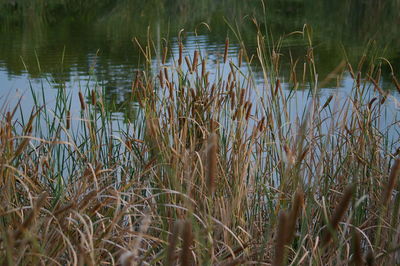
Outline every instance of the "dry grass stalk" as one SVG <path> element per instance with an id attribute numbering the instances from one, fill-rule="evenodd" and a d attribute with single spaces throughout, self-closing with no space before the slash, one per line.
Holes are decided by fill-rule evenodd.
<path id="1" fill-rule="evenodd" d="M 46 203 L 46 199 L 48 198 L 48 194 L 47 192 L 43 192 L 39 197 L 38 199 L 32 208 L 31 212 L 30 213 L 25 220 L 20 226 L 18 230 L 16 231 L 14 235 L 14 239 L 19 239 L 22 235 L 25 232 L 30 228 L 33 223 L 39 212 L 41 207 Z"/>
<path id="2" fill-rule="evenodd" d="M 182 64 L 183 58 L 183 45 L 181 41 L 179 43 L 179 57 L 178 62 L 179 68 Z"/>
<path id="3" fill-rule="evenodd" d="M 166 45 L 163 50 L 162 64 L 165 65 L 168 52 L 168 48 Z"/>

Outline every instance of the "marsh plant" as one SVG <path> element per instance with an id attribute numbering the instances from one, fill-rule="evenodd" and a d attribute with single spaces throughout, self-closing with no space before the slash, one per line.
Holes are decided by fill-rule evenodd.
<path id="1" fill-rule="evenodd" d="M 381 88 L 381 68 L 392 65 L 382 58 L 361 59 L 357 66 L 345 61 L 327 77 L 319 77 L 308 26 L 298 34 L 308 42 L 304 57 L 291 61 L 288 81 L 280 76 L 281 40 L 272 42 L 258 30 L 256 55 L 249 55 L 242 41 L 239 52 L 234 58 L 228 52 L 230 41 L 226 39 L 225 48 L 217 58 L 216 68 L 207 69 L 207 56 L 197 51 L 187 52 L 183 38 L 179 38 L 176 54 L 167 44 L 158 51 L 151 40 L 137 42 L 146 61 L 143 71 L 138 71 L 132 83 L 131 102 L 136 103 L 134 118 L 125 123 L 114 119 L 107 106 L 101 87 L 87 88 L 78 92 L 59 89 L 54 107 L 50 108 L 44 94 L 32 89 L 35 106 L 28 117 L 21 113 L 19 103 L 13 108 L 4 106 L 0 127 L 0 201 L 0 255 L 3 265 L 104 265 L 108 264 L 133 265 L 296 265 L 300 264 L 353 265 L 400 264 L 399 192 L 398 181 L 400 171 L 398 117 L 385 115 L 386 106 L 398 104 L 399 83 L 392 68 L 390 88 Z M 323 84 L 350 74 L 354 84 L 345 98 L 338 99 L 334 94 L 322 97 Z M 262 70 L 262 76 L 256 79 L 251 67 L 255 61 Z M 159 53 L 161 60 L 157 67 L 151 66 L 152 53 Z M 71 102 L 80 100 L 81 110 L 71 110 Z M 165 61 L 169 53 L 173 60 Z"/>

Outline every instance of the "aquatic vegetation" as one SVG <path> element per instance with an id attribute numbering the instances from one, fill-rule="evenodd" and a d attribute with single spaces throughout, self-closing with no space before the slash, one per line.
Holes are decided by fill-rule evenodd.
<path id="1" fill-rule="evenodd" d="M 258 30 L 256 56 L 249 55 L 243 43 L 236 61 L 228 56 L 229 38 L 225 43 L 225 51 L 218 56 L 215 69 L 207 69 L 206 57 L 198 51 L 188 54 L 181 39 L 171 65 L 165 61 L 172 47 L 163 46 L 162 62 L 156 69 L 148 64 L 143 71 L 138 71 L 132 84 L 131 101 L 137 103 L 135 117 L 128 124 L 113 119 L 100 88 L 89 88 L 85 91 L 58 90 L 54 108 L 50 109 L 44 93 L 31 90 L 35 105 L 29 117 L 17 116 L 21 106 L 5 111 L 0 120 L 0 168 L 1 174 L 0 251 L 3 264 L 118 264 L 215 265 L 271 264 L 278 265 L 310 263 L 334 265 L 343 264 L 399 264 L 399 206 L 398 180 L 400 171 L 398 117 L 386 115 L 385 106 L 397 103 L 398 85 L 396 73 L 392 71 L 392 91 L 380 87 L 381 65 L 390 63 L 376 57 L 368 66 L 363 58 L 357 67 L 345 61 L 327 77 L 319 77 L 307 26 L 301 34 L 309 43 L 307 53 L 299 63 L 291 65 L 289 81 L 284 83 L 280 75 L 281 41 L 266 45 L 267 38 Z M 339 100 L 334 95 L 322 98 L 321 85 L 345 73 L 352 76 L 353 86 L 346 99 Z M 157 50 L 150 39 L 141 48 L 144 58 L 150 58 Z M 250 66 L 256 59 L 262 70 L 261 82 L 257 82 Z M 80 101 L 81 110 L 71 110 L 71 101 Z"/>

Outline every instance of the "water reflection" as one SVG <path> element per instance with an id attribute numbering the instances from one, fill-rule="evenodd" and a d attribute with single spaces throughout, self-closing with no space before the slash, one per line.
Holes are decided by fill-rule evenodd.
<path id="1" fill-rule="evenodd" d="M 195 1 L 183 1 L 156 0 L 152 1 L 84 1 L 79 8 L 66 1 L 55 1 L 45 7 L 37 1 L 6 1 L 0 2 L 1 37 L 0 42 L 0 94 L 5 95 L 10 94 L 17 89 L 23 91 L 33 87 L 37 90 L 45 88 L 49 95 L 55 94 L 52 90 L 64 88 L 73 90 L 104 86 L 111 111 L 126 114 L 132 82 L 136 71 L 143 68 L 144 58 L 138 46 L 132 41 L 132 37 L 136 37 L 144 44 L 148 34 L 153 38 L 155 49 L 152 66 L 156 70 L 162 47 L 167 41 L 171 51 L 168 56 L 168 63 L 173 65 L 177 51 L 177 34 L 182 28 L 186 28 L 183 37 L 187 55 L 192 55 L 195 49 L 200 50 L 202 54 L 207 54 L 209 69 L 216 69 L 224 47 L 225 37 L 230 36 L 230 59 L 236 58 L 239 47 L 235 34 L 229 28 L 227 21 L 239 31 L 250 55 L 256 54 L 255 45 L 256 28 L 252 20 L 256 19 L 261 29 L 268 31 L 275 44 L 281 35 L 302 29 L 305 22 L 313 27 L 314 49 L 320 78 L 323 79 L 345 58 L 344 47 L 348 58 L 354 65 L 365 52 L 368 40 L 375 39 L 376 43 L 371 45 L 367 52 L 368 58 L 376 58 L 380 56 L 390 59 L 396 72 L 400 67 L 400 31 L 397 26 L 400 16 L 398 12 L 400 5 L 398 1 L 328 1 L 324 0 L 310 1 L 287 0 L 283 1 L 267 1 L 264 6 L 260 1 L 213 1 L 209 0 Z M 302 63 L 307 52 L 306 39 L 297 35 L 286 38 L 281 49 L 282 56 L 280 72 L 284 81 L 288 81 L 292 73 L 291 62 L 299 61 L 294 71 L 301 77 Z M 382 67 L 383 87 L 391 88 L 389 68 L 384 63 Z M 254 65 L 255 77 L 260 76 L 257 61 Z M 333 80 L 325 86 L 334 89 L 337 82 Z M 200 22 L 206 22 L 211 30 Z"/>

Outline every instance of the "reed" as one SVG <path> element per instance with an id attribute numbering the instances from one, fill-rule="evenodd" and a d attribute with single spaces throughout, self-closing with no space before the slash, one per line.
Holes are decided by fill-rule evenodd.
<path id="1" fill-rule="evenodd" d="M 207 56 L 196 50 L 191 60 L 180 37 L 178 56 L 171 63 L 164 58 L 169 50 L 164 47 L 162 65 L 157 69 L 148 65 L 136 72 L 128 98 L 138 103 L 134 113 L 125 105 L 131 116 L 123 121 L 114 120 L 104 87 L 86 88 L 68 95 L 58 89 L 56 108 L 50 109 L 45 93 L 31 90 L 35 105 L 32 112 L 25 118 L 20 106 L 4 112 L 0 119 L 0 201 L 0 264 L 71 264 L 100 265 L 104 264 L 195 265 L 229 265 L 264 264 L 285 265 L 319 264 L 336 265 L 372 263 L 394 265 L 398 262 L 398 249 L 393 245 L 399 232 L 397 220 L 400 203 L 397 186 L 399 172 L 397 116 L 391 121 L 385 110 L 397 91 L 387 90 L 374 60 L 361 59 L 355 75 L 349 63 L 347 70 L 353 75 L 354 83 L 344 101 L 320 91 L 318 74 L 313 51 L 314 46 L 306 28 L 302 34 L 308 46 L 307 55 L 294 60 L 288 73 L 295 71 L 295 64 L 303 65 L 303 81 L 284 79 L 280 58 L 287 56 L 280 48 L 281 41 L 273 42 L 256 27 L 258 43 L 255 55 L 248 55 L 248 51 L 242 44 L 237 65 L 229 57 L 229 39 L 225 43 L 224 62 L 230 62 L 206 70 Z M 150 39 L 147 47 L 142 47 L 147 59 L 156 49 Z M 251 68 L 255 62 L 262 72 L 257 81 Z M 78 96 L 81 110 L 74 110 L 70 102 Z M 370 69 L 364 77 L 361 69 Z"/>

